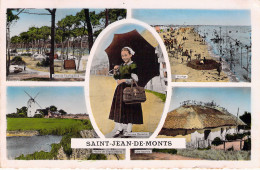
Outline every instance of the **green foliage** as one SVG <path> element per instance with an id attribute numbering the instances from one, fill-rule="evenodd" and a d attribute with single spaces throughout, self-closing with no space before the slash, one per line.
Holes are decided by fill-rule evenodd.
<path id="1" fill-rule="evenodd" d="M 242 150 L 249 151 L 251 150 L 251 138 L 248 138 L 248 139 L 244 141 L 244 145 Z"/>
<path id="2" fill-rule="evenodd" d="M 36 114 L 35 113 L 34 118 L 42 118 L 45 117 L 41 114 Z"/>
<path id="3" fill-rule="evenodd" d="M 21 65 L 26 63 L 25 62 L 22 58 L 23 57 L 17 56 L 16 56 L 11 60 L 11 64 L 17 65 Z"/>
<path id="4" fill-rule="evenodd" d="M 210 150 L 211 148 L 211 146 L 209 146 L 205 148 L 198 148 L 198 150 Z"/>
<path id="5" fill-rule="evenodd" d="M 20 18 L 18 16 L 13 14 L 13 9 L 7 9 L 7 21 L 8 23 L 14 21 L 14 20 L 18 20 Z M 18 11 L 18 9 L 15 10 Z"/>
<path id="6" fill-rule="evenodd" d="M 20 108 L 16 108 L 17 112 L 16 110 L 16 113 L 7 114 L 6 116 L 10 118 L 20 118 L 27 117 L 27 107 L 24 106 Z"/>
<path id="7" fill-rule="evenodd" d="M 226 136 L 226 140 L 234 140 L 241 139 L 246 135 L 242 134 L 232 134 L 234 135 L 227 134 Z"/>
<path id="8" fill-rule="evenodd" d="M 25 53 L 21 54 L 21 56 L 32 56 L 32 54 L 30 53 Z"/>
<path id="9" fill-rule="evenodd" d="M 62 109 L 61 108 L 58 112 L 62 115 L 64 115 L 68 113 Z"/>
<path id="10" fill-rule="evenodd" d="M 37 63 L 36 66 L 41 67 L 49 67 L 50 63 L 50 60 L 48 56 L 47 58 L 42 60 L 42 61 Z"/>
<path id="11" fill-rule="evenodd" d="M 88 30 L 86 28 L 86 20 L 84 10 L 83 8 L 80 12 L 76 13 L 76 15 L 68 15 L 63 18 L 57 22 L 57 26 L 55 32 L 56 32 L 55 39 L 56 43 L 59 42 L 64 42 L 70 38 L 71 37 L 76 37 L 86 35 L 88 34 Z M 19 43 L 24 43 L 28 45 L 30 43 L 34 43 L 36 39 L 37 40 L 42 40 L 46 41 L 49 37 L 51 33 L 51 28 L 48 26 L 43 26 L 41 27 L 31 27 L 25 32 L 20 33 L 20 34 L 21 35 L 12 37 L 11 42 L 12 43 L 14 44 Z M 100 12 L 96 13 L 96 11 L 89 12 L 90 18 L 90 19 L 92 26 L 100 27 L 101 30 L 97 30 L 95 34 L 97 35 L 102 31 L 104 23 L 106 16 L 105 10 Z M 108 14 L 109 24 L 121 19 L 126 18 L 126 9 L 108 9 Z M 12 13 L 14 10 L 8 9 L 7 10 L 7 22 L 11 22 L 20 18 Z M 19 9 L 14 9 L 17 11 L 19 11 Z"/>
<path id="12" fill-rule="evenodd" d="M 234 147 L 232 146 L 233 147 L 226 149 L 229 151 L 234 151 Z"/>
<path id="13" fill-rule="evenodd" d="M 48 113 L 49 107 L 44 108 L 46 109 L 41 109 L 40 113 L 44 115 L 44 116 L 48 115 Z"/>
<path id="14" fill-rule="evenodd" d="M 219 145 L 223 144 L 223 141 L 218 137 L 214 138 L 214 140 L 212 141 L 212 145 L 218 146 Z"/>
<path id="15" fill-rule="evenodd" d="M 249 112 L 244 112 L 244 114 L 239 117 L 243 122 L 247 124 L 246 129 L 251 129 L 251 113 Z"/>
<path id="16" fill-rule="evenodd" d="M 79 133 L 81 131 L 76 131 L 76 132 L 65 134 L 67 135 L 63 136 L 60 143 L 63 148 L 63 149 L 67 156 L 70 156 L 72 154 L 71 143 L 71 138 L 79 138 L 81 137 Z"/>
<path id="17" fill-rule="evenodd" d="M 89 120 L 66 119 L 54 119 L 48 118 L 50 119 L 40 118 L 18 118 L 20 119 L 14 118 L 7 118 L 7 129 L 8 131 L 19 130 L 38 130 L 41 135 L 63 135 L 71 133 L 72 134 L 77 134 L 82 130 L 89 130 L 93 129 L 93 128 Z"/>
<path id="18" fill-rule="evenodd" d="M 108 11 L 108 16 L 109 24 L 110 24 L 118 20 L 122 19 L 126 17 L 126 10 L 124 9 L 107 9 Z M 104 23 L 104 21 L 106 17 L 106 10 L 102 11 L 100 14 L 99 12 L 99 17 Z"/>
<path id="19" fill-rule="evenodd" d="M 29 122 L 27 118 L 22 121 L 24 126 L 24 124 L 33 122 L 37 123 L 33 127 L 35 128 L 31 128 L 29 129 L 39 130 L 40 134 L 43 135 L 51 134 L 54 135 L 64 135 L 61 140 L 60 144 L 52 144 L 52 148 L 51 152 L 42 152 L 44 151 L 37 152 L 33 153 L 35 154 L 26 155 L 26 156 L 22 155 L 16 158 L 16 159 L 23 160 L 33 160 L 56 159 L 59 148 L 62 146 L 64 151 L 68 157 L 72 154 L 71 143 L 71 138 L 79 138 L 81 137 L 79 132 L 82 130 L 89 130 L 93 129 L 89 120 L 64 119 L 43 119 L 39 121 L 35 121 L 40 119 L 39 118 L 37 119 L 31 118 Z M 104 158 L 101 153 L 96 156 L 91 156 L 91 160 L 96 158 L 97 159 L 106 159 L 106 157 Z M 11 119 L 7 119 L 8 126 L 10 126 L 10 120 L 13 120 Z M 44 122 L 45 126 L 43 129 L 42 125 L 37 126 L 37 124 L 42 124 L 43 124 Z M 66 127 L 65 124 L 70 124 L 69 127 Z M 14 123 L 18 123 L 17 120 L 16 122 L 12 122 L 12 124 Z M 55 125 L 55 128 L 50 128 Z M 40 131 L 38 128 L 36 127 L 40 127 Z M 27 129 L 22 129 L 25 130 Z"/>
<path id="20" fill-rule="evenodd" d="M 24 118 L 27 116 L 23 114 L 11 113 L 12 114 L 7 114 L 6 117 L 9 118 Z"/>
<path id="21" fill-rule="evenodd" d="M 177 150 L 175 149 L 154 149 L 151 151 L 155 152 L 159 152 L 173 154 L 177 154 Z"/>
<path id="22" fill-rule="evenodd" d="M 50 106 L 50 111 L 55 112 L 57 111 L 57 107 L 53 105 Z"/>
<path id="23" fill-rule="evenodd" d="M 107 158 L 105 154 L 91 154 L 88 159 L 89 160 L 107 160 Z"/>
<path id="24" fill-rule="evenodd" d="M 250 160 L 250 156 L 251 152 L 247 151 L 233 151 L 215 150 L 199 150 L 193 149 L 195 150 L 183 149 L 178 149 L 177 152 L 178 155 L 181 155 L 186 157 L 199 158 L 209 160 Z"/>
<path id="25" fill-rule="evenodd" d="M 93 35 L 95 36 L 93 37 L 96 37 L 104 30 L 102 29 L 95 31 Z"/>
<path id="26" fill-rule="evenodd" d="M 58 150 L 60 149 L 61 145 L 62 144 L 51 144 L 52 148 L 50 152 L 46 152 L 42 151 L 36 152 L 32 154 L 29 154 L 25 156 L 23 154 L 18 157 L 14 158 L 17 160 L 52 160 L 53 158 L 55 159 L 57 158 Z"/>
<path id="27" fill-rule="evenodd" d="M 20 43 L 21 42 L 21 38 L 18 36 L 13 36 L 11 39 L 11 43 L 13 44 Z"/>
<path id="28" fill-rule="evenodd" d="M 166 95 L 161 93 L 156 92 L 149 90 L 145 90 L 145 91 L 153 94 L 160 98 L 164 103 L 166 99 Z"/>

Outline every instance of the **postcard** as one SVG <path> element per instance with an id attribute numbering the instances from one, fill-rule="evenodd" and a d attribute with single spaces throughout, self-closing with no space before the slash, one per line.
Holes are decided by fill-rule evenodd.
<path id="1" fill-rule="evenodd" d="M 80 1 L 50 1 L 14 0 L 12 1 L 1 1 L 1 55 L 1 85 L 1 145 L 0 164 L 1 168 L 110 168 L 114 169 L 151 168 L 259 168 L 260 151 L 258 102 L 260 94 L 258 77 L 259 73 L 259 35 L 260 3 L 254 0 L 220 1 L 206 2 L 202 0 L 194 1 L 129 1 L 119 0 L 93 2 L 88 0 Z"/>

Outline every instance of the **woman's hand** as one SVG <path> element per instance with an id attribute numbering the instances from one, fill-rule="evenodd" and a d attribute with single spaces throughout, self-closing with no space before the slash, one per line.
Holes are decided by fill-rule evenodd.
<path id="1" fill-rule="evenodd" d="M 119 68 L 119 65 L 115 65 L 114 68 L 114 69 L 113 73 L 116 74 Z"/>
<path id="2" fill-rule="evenodd" d="M 117 80 L 117 83 L 118 85 L 127 81 L 124 79 L 119 79 L 121 80 Z"/>
<path id="3" fill-rule="evenodd" d="M 114 68 L 114 70 L 117 70 L 119 67 L 119 65 L 115 65 Z"/>

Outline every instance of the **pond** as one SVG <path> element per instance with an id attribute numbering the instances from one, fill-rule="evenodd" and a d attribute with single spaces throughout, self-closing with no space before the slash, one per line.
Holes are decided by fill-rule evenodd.
<path id="1" fill-rule="evenodd" d="M 47 135 L 45 136 L 27 136 L 11 137 L 7 137 L 7 158 L 10 159 L 14 159 L 22 154 L 27 155 L 27 154 L 31 154 L 35 152 L 41 151 L 50 152 L 51 150 L 51 144 L 55 143 L 56 144 L 61 142 L 62 136 Z"/>

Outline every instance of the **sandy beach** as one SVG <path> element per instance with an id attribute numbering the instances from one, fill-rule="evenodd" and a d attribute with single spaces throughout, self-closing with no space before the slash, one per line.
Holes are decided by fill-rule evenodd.
<path id="1" fill-rule="evenodd" d="M 172 81 L 177 82 L 227 82 L 231 81 L 229 76 L 226 72 L 222 71 L 221 72 L 219 77 L 218 73 L 217 69 L 209 70 L 197 70 L 187 66 L 188 60 L 187 62 L 187 57 L 185 56 L 181 56 L 180 53 L 172 55 L 173 51 L 174 53 L 174 48 L 173 48 L 169 50 L 171 51 L 167 51 L 169 56 L 170 66 L 171 64 Z M 182 47 L 183 47 L 183 51 L 188 50 L 188 51 L 192 50 L 191 60 L 197 59 L 196 58 L 195 54 L 201 54 L 201 59 L 205 58 L 208 59 L 212 59 L 218 62 L 219 60 L 220 59 L 215 57 L 210 53 L 208 44 L 200 41 L 204 38 L 200 38 L 198 34 L 194 32 L 190 27 L 183 31 L 185 29 L 180 28 L 176 31 L 173 33 L 167 32 L 159 33 L 162 39 L 172 39 L 176 38 L 177 40 L 177 44 L 183 44 Z M 189 76 L 187 78 L 177 79 L 176 80 L 175 75 L 185 75 Z M 186 37 L 186 40 L 183 40 L 183 37 Z M 177 35 L 178 31 L 180 33 Z M 182 61 L 182 57 L 183 57 L 183 63 Z M 199 41 L 195 41 L 195 39 L 197 40 Z M 177 45 L 173 46 L 177 47 Z"/>
<path id="2" fill-rule="evenodd" d="M 113 120 L 108 119 L 111 105 L 113 96 L 116 88 L 116 81 L 112 77 L 100 76 L 96 76 L 90 75 L 90 102 L 92 111 L 95 121 L 101 132 L 105 135 L 111 132 L 114 128 L 115 125 Z M 144 124 L 140 125 L 133 125 L 133 132 L 148 132 L 153 133 L 157 127 L 158 124 L 161 118 L 164 106 L 164 102 L 162 102 L 160 98 L 151 93 L 146 92 L 146 96 L 147 98 L 146 102 L 142 103 L 143 116 Z"/>

